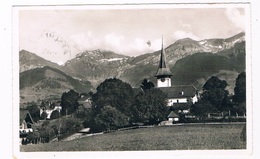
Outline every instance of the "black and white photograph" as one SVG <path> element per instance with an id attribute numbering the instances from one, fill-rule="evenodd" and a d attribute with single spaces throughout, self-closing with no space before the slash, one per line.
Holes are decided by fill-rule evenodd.
<path id="1" fill-rule="evenodd" d="M 221 154 L 246 155 L 252 153 L 252 131 L 251 54 L 250 3 L 187 3 L 183 4 L 169 3 L 167 4 L 119 4 L 35 6 L 25 5 L 13 6 L 13 34 L 14 38 L 13 51 L 13 146 L 14 156 L 18 158 L 24 156 L 36 157 L 38 153 L 51 158 L 75 154 L 78 158 L 83 157 L 79 154 L 98 153 L 125 153 L 129 154 L 150 152 L 183 155 L 182 151 L 188 154 L 199 154 L 207 152 L 216 157 Z"/>

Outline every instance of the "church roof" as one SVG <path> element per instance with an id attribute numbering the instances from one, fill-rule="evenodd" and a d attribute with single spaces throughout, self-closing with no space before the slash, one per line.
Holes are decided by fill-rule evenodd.
<path id="1" fill-rule="evenodd" d="M 172 74 L 169 68 L 167 67 L 166 62 L 165 51 L 163 47 L 163 42 L 162 44 L 161 53 L 160 57 L 159 66 L 157 72 L 155 76 L 157 77 L 168 76 L 172 76 Z"/>
<path id="2" fill-rule="evenodd" d="M 159 89 L 163 92 L 167 94 L 167 98 L 182 98 L 193 97 L 197 94 L 197 90 L 194 86 L 190 85 L 179 85 L 181 86 L 165 87 L 158 87 L 155 89 Z"/>
<path id="3" fill-rule="evenodd" d="M 170 68 L 159 68 L 155 76 L 156 77 L 168 76 L 172 76 L 172 74 L 170 70 L 168 69 Z"/>

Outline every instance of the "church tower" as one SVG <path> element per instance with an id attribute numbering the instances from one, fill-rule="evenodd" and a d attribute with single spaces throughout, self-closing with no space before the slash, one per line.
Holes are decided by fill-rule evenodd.
<path id="1" fill-rule="evenodd" d="M 163 47 L 163 37 L 162 40 L 162 45 L 160 57 L 159 66 L 156 74 L 155 77 L 157 77 L 157 87 L 171 87 L 171 78 L 172 74 L 169 68 L 167 67 L 166 62 L 165 51 Z"/>

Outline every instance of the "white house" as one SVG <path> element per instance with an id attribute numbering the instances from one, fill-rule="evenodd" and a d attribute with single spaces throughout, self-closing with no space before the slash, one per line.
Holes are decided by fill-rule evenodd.
<path id="1" fill-rule="evenodd" d="M 173 122 L 178 122 L 179 120 L 179 114 L 178 116 L 175 112 L 171 111 L 169 115 L 166 117 L 168 117 L 168 121 Z"/>
<path id="2" fill-rule="evenodd" d="M 60 112 L 62 109 L 62 107 L 58 104 L 60 103 L 55 103 L 55 106 L 51 106 L 51 103 L 47 102 L 45 105 L 40 107 L 40 116 L 44 111 L 47 115 L 47 117 L 45 118 L 50 119 L 52 112 L 56 110 L 60 113 Z"/>

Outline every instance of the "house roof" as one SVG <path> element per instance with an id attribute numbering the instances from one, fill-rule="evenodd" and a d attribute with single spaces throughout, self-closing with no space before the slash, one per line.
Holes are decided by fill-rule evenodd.
<path id="1" fill-rule="evenodd" d="M 160 89 L 162 91 L 167 94 L 167 98 L 182 98 L 193 97 L 197 94 L 197 90 L 194 86 L 190 85 L 181 85 L 181 86 L 165 87 L 158 87 L 155 89 Z"/>
<path id="2" fill-rule="evenodd" d="M 190 108 L 192 104 L 190 103 L 174 103 L 172 107 L 173 109 L 178 110 L 186 110 Z"/>
<path id="3" fill-rule="evenodd" d="M 20 126 L 26 117 L 28 112 L 28 110 L 24 110 L 20 109 L 20 117 L 19 115 L 20 122 Z"/>
<path id="4" fill-rule="evenodd" d="M 86 102 L 82 101 L 78 103 L 83 106 L 85 108 L 91 108 L 92 106 L 91 102 Z"/>
<path id="5" fill-rule="evenodd" d="M 84 107 L 85 108 L 91 108 L 91 100 L 90 102 L 91 98 L 89 95 L 80 95 L 82 96 L 78 99 L 78 103 Z"/>
<path id="6" fill-rule="evenodd" d="M 22 124 L 25 119 L 26 119 L 27 115 L 29 115 L 29 117 L 32 123 L 34 123 L 33 119 L 32 119 L 30 114 L 28 110 L 22 109 L 20 109 L 20 113 L 19 120 L 20 118 L 19 122 L 20 120 L 20 126 Z"/>
<path id="7" fill-rule="evenodd" d="M 171 111 L 169 115 L 166 117 L 171 118 L 178 118 L 179 116 L 179 115 L 172 111 Z"/>
<path id="8" fill-rule="evenodd" d="M 89 100 L 91 98 L 89 96 L 85 96 L 80 98 L 79 97 L 78 102 L 83 102 Z"/>
<path id="9" fill-rule="evenodd" d="M 79 131 L 77 132 L 80 133 L 88 133 L 90 130 L 90 128 L 84 128 Z"/>

